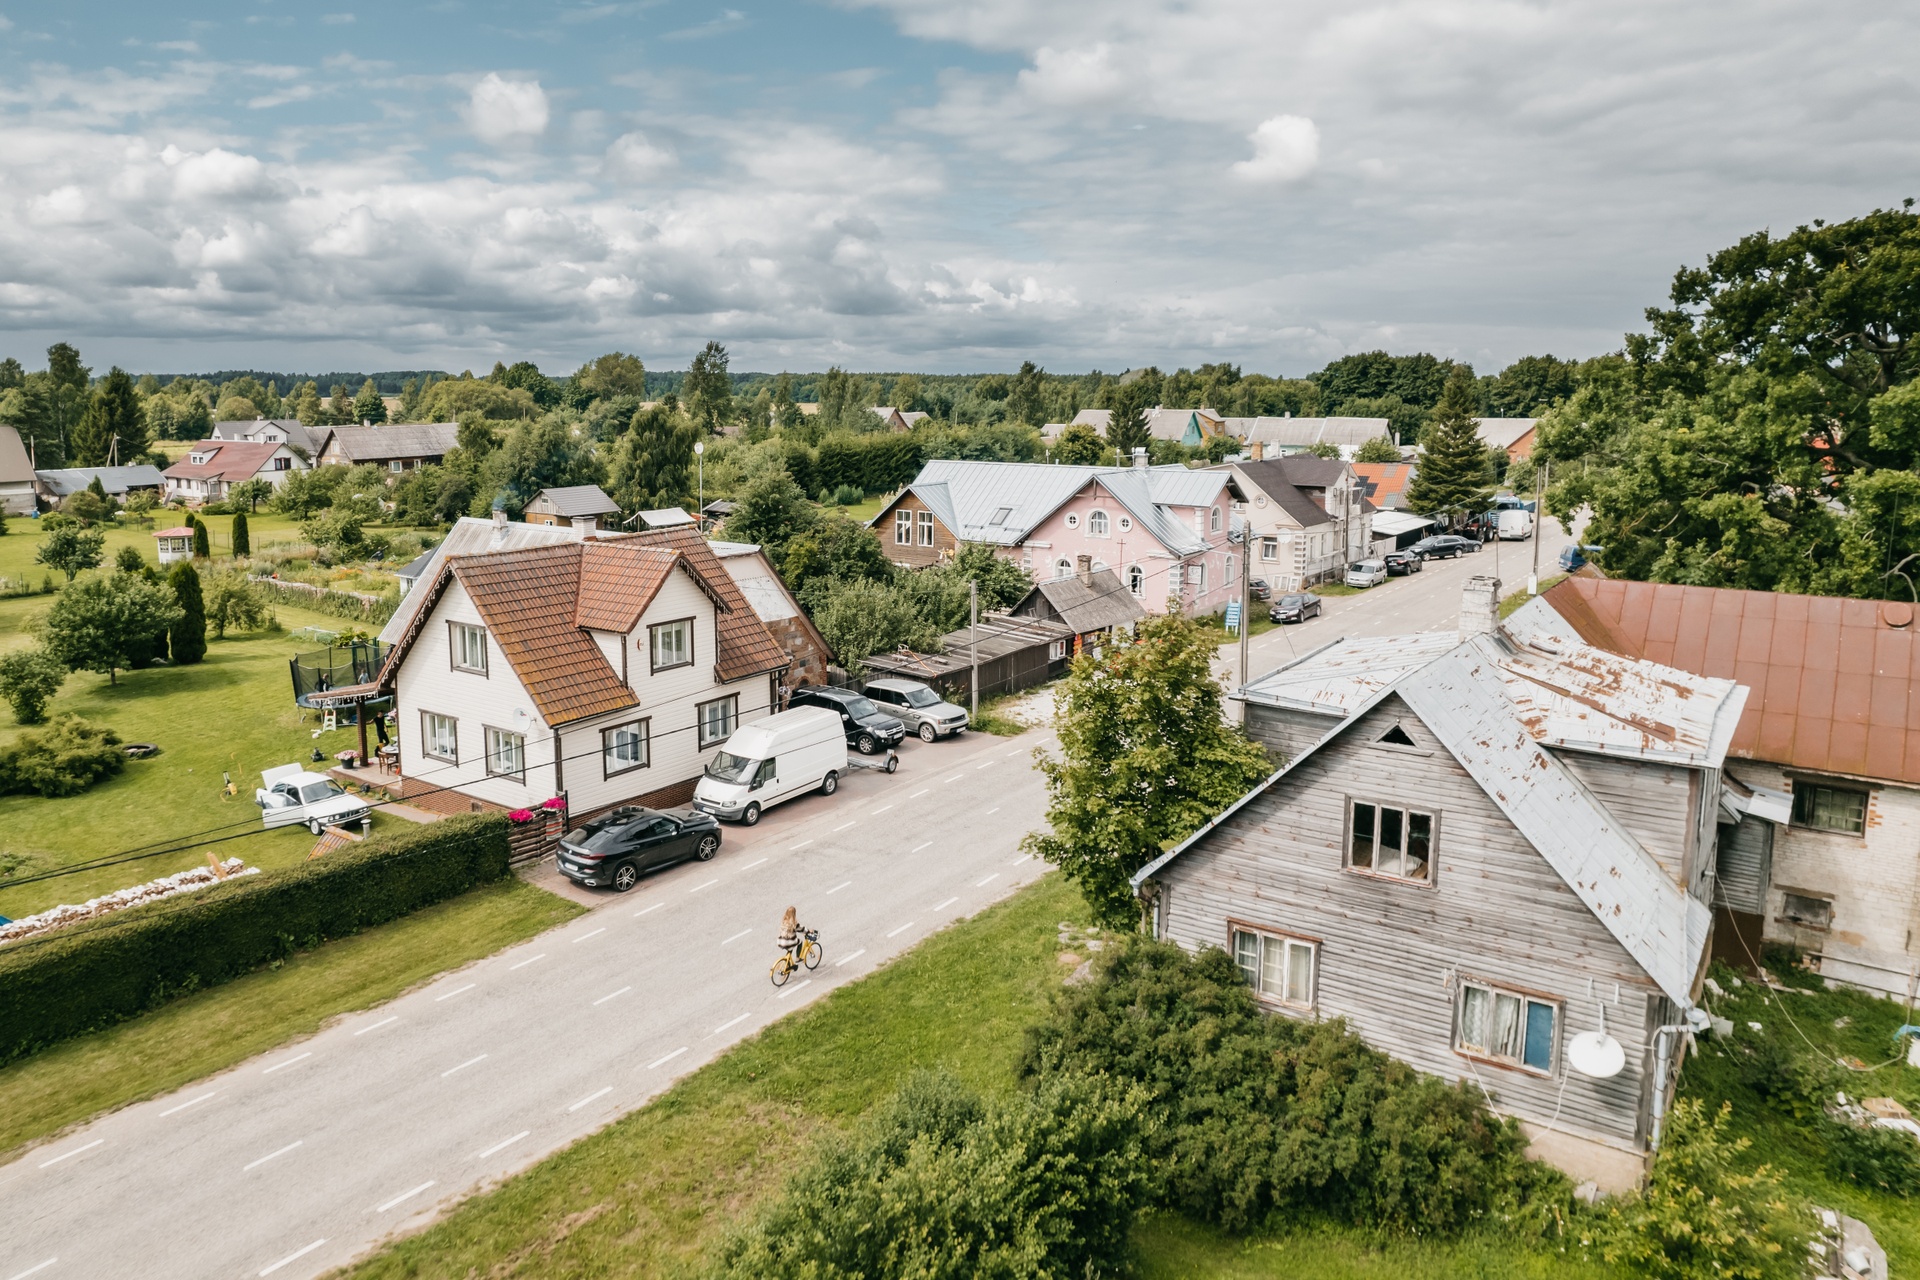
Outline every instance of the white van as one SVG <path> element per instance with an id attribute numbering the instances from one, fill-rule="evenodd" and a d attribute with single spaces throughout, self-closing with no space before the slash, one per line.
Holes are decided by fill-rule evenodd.
<path id="1" fill-rule="evenodd" d="M 736 820 L 748 826 L 756 824 L 765 809 L 798 795 L 815 790 L 831 796 L 847 766 L 847 746 L 839 714 L 816 706 L 785 711 L 737 729 L 713 758 L 696 787 L 692 807 L 723 819 Z"/>
<path id="2" fill-rule="evenodd" d="M 1500 540 L 1528 540 L 1534 532 L 1534 517 L 1532 513 L 1520 507 L 1512 507 L 1499 510 L 1497 518 L 1497 535 Z"/>

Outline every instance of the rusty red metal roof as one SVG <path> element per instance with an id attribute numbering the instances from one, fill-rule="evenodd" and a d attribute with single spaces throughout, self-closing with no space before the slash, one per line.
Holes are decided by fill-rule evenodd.
<path id="1" fill-rule="evenodd" d="M 1543 597 L 1590 645 L 1743 684 L 1752 691 L 1733 737 L 1730 756 L 1798 768 L 1920 785 L 1920 644 L 1913 605 L 1904 603 L 1570 577 Z"/>

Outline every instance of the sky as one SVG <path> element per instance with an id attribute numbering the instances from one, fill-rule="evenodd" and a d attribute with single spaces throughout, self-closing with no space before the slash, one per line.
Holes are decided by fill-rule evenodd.
<path id="1" fill-rule="evenodd" d="M 1679 5 L 1667 0 L 1321 0 L 792 0 L 779 4 L 313 0 L 74 0 L 0 3 L 0 352 L 41 368 L 48 342 L 74 341 L 90 364 L 143 370 L 475 368 L 530 358 L 557 375 L 608 349 L 678 369 L 711 337 L 729 346 L 735 369 L 987 371 L 1032 359 L 1057 372 L 1232 361 L 1251 371 L 1298 376 L 1352 350 L 1431 351 L 1491 372 L 1527 353 L 1580 357 L 1613 350 L 1665 296 L 1674 272 L 1754 231 L 1850 217 L 1920 194 L 1920 6 L 1779 0 Z"/>

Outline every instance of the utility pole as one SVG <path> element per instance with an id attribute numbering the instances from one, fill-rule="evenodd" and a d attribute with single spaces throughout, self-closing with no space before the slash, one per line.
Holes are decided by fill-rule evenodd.
<path id="1" fill-rule="evenodd" d="M 704 529 L 705 516 L 704 509 L 704 453 L 705 441 L 696 441 L 694 445 L 694 451 L 696 455 L 698 478 L 698 510 L 696 520 L 697 527 Z"/>
<path id="2" fill-rule="evenodd" d="M 1250 523 L 1243 523 L 1241 536 L 1242 570 L 1240 599 L 1241 603 L 1239 646 L 1239 688 L 1244 689 L 1248 683 L 1249 643 L 1251 615 L 1250 578 L 1251 552 L 1253 541 Z"/>
<path id="3" fill-rule="evenodd" d="M 976 579 L 969 582 L 970 594 L 970 696 L 971 702 L 970 719 L 977 719 L 979 707 L 977 640 L 978 608 L 978 585 Z"/>
<path id="4" fill-rule="evenodd" d="M 1528 580 L 1528 592 L 1530 596 L 1538 596 L 1539 549 L 1542 532 L 1542 521 L 1548 462 L 1543 460 L 1536 471 L 1536 498 L 1533 529 L 1532 565 Z"/>

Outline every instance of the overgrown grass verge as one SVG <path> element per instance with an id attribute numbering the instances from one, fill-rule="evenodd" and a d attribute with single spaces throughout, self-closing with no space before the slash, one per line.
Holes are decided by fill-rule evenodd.
<path id="1" fill-rule="evenodd" d="M 454 1211 L 446 1220 L 354 1268 L 359 1277 L 620 1275 L 683 1276 L 698 1273 L 706 1250 L 740 1213 L 779 1191 L 818 1134 L 847 1125 L 921 1068 L 945 1067 L 978 1089 L 1009 1090 L 1026 1027 L 1038 1021 L 1068 967 L 1058 961 L 1057 923 L 1087 919 L 1076 891 L 1059 876 L 1051 876 L 974 920 L 936 935 L 898 961 L 772 1027 L 681 1082 L 657 1101 Z"/>
<path id="2" fill-rule="evenodd" d="M 333 1016 L 376 1005 L 439 973 L 498 951 L 584 913 L 580 906 L 510 877 L 380 927 L 328 944 L 222 986 L 185 997 L 129 1022 L 54 1047 L 0 1071 L 0 1152 L 7 1152 L 96 1114 L 166 1092 L 313 1031 Z"/>
<path id="3" fill-rule="evenodd" d="M 1726 970 L 1714 970 L 1727 997 L 1703 999 L 1712 1012 L 1734 1022 L 1731 1042 L 1705 1042 L 1686 1065 L 1681 1082 L 1682 1093 L 1701 1099 L 1710 1109 L 1731 1101 L 1730 1135 L 1751 1139 L 1750 1160 L 1782 1170 L 1789 1192 L 1866 1221 L 1888 1254 L 1890 1273 L 1896 1277 L 1920 1274 L 1920 1185 L 1898 1195 L 1845 1178 L 1832 1169 L 1821 1125 L 1824 1106 L 1838 1090 L 1853 1098 L 1887 1096 L 1920 1111 L 1920 1073 L 1905 1065 L 1904 1055 L 1891 1039 L 1894 1030 L 1910 1020 L 1903 1004 L 1853 991 L 1827 991 L 1804 985 L 1818 981 L 1783 964 L 1770 955 L 1769 967 L 1781 979 L 1804 988 L 1794 993 L 1772 994 L 1750 982 L 1735 989 Z M 1842 1056 L 1879 1069 L 1863 1072 L 1818 1064 Z"/>
<path id="4" fill-rule="evenodd" d="M 1624 1273 L 1574 1248 L 1566 1252 L 1525 1249 L 1498 1235 L 1471 1236 L 1453 1241 L 1387 1241 L 1356 1230 L 1331 1227 L 1276 1236 L 1236 1237 L 1171 1215 L 1161 1214 L 1147 1218 L 1135 1231 L 1139 1280 L 1393 1280 L 1624 1280 Z"/>
<path id="5" fill-rule="evenodd" d="M 1018 736 L 1029 727 L 1003 713 L 1005 705 L 1023 695 L 1012 694 L 988 699 L 981 704 L 978 714 L 971 717 L 970 722 L 971 729 L 1002 737 Z"/>

